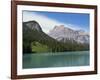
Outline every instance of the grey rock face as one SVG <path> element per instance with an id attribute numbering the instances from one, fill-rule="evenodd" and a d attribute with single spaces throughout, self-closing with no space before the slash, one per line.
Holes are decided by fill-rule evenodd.
<path id="1" fill-rule="evenodd" d="M 25 25 L 30 29 L 34 29 L 38 31 L 42 31 L 42 29 L 39 24 L 35 21 L 30 21 L 22 23 Z M 25 26 L 24 25 L 24 27 L 25 27 Z"/>
<path id="2" fill-rule="evenodd" d="M 81 30 L 77 31 L 66 27 L 63 25 L 59 25 L 61 26 L 56 26 L 53 28 L 54 29 L 50 31 L 48 35 L 53 38 L 59 41 L 63 40 L 61 39 L 66 40 L 66 39 L 69 40 L 74 40 L 78 42 L 79 43 L 89 43 L 89 33 L 85 33 L 87 32 Z"/>

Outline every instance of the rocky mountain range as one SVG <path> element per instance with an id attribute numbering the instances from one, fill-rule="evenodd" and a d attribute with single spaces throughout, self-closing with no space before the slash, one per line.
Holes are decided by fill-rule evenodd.
<path id="1" fill-rule="evenodd" d="M 23 22 L 23 53 L 38 53 L 42 52 L 40 53 L 49 52 L 58 52 L 73 51 L 80 51 L 89 50 L 89 44 L 80 44 L 83 43 L 89 43 L 89 34 L 83 31 L 78 31 L 62 26 L 64 25 L 59 26 L 55 26 L 53 30 L 51 30 L 49 34 L 48 34 L 44 32 L 43 31 L 41 27 L 37 21 L 26 21 L 28 22 Z"/>
<path id="2" fill-rule="evenodd" d="M 74 30 L 70 28 L 63 26 L 65 25 L 61 25 L 59 26 L 55 26 L 48 34 L 49 36 L 59 41 L 63 41 L 62 40 L 65 42 L 67 40 L 73 40 L 79 43 L 89 43 L 89 39 L 90 39 L 89 33 L 86 32 L 82 30 Z"/>

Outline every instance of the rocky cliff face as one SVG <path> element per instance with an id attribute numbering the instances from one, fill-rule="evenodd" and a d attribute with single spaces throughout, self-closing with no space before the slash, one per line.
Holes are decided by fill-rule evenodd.
<path id="1" fill-rule="evenodd" d="M 33 30 L 32 29 L 39 31 L 42 31 L 42 29 L 39 24 L 35 21 L 29 21 L 27 22 L 23 22 L 24 28 L 23 26 L 24 30 L 26 28 Z"/>
<path id="2" fill-rule="evenodd" d="M 56 26 L 53 28 L 54 29 L 50 31 L 48 35 L 53 38 L 59 41 L 60 41 L 64 40 L 62 41 L 70 40 L 74 40 L 78 42 L 79 43 L 89 43 L 89 33 L 85 33 L 87 32 L 81 30 L 77 31 L 66 27 L 63 25 L 59 25 L 61 26 Z"/>

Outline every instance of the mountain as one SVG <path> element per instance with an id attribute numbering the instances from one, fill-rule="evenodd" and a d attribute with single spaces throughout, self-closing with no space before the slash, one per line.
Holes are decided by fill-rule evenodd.
<path id="1" fill-rule="evenodd" d="M 66 42 L 64 41 L 69 40 L 73 41 L 73 40 L 79 43 L 89 43 L 89 33 L 84 32 L 86 31 L 80 30 L 75 30 L 68 28 L 63 25 L 59 25 L 61 26 L 55 26 L 48 34 L 49 36 L 59 41 L 61 41 Z"/>
<path id="2" fill-rule="evenodd" d="M 25 27 L 22 28 L 27 30 L 28 29 L 34 30 L 33 29 L 38 31 L 42 31 L 42 29 L 39 24 L 35 21 L 29 21 L 27 22 L 23 22 L 23 26 Z"/>
<path id="3" fill-rule="evenodd" d="M 70 34 L 68 35 L 69 39 L 74 37 L 75 36 L 71 37 L 69 35 L 73 36 L 72 35 L 72 32 L 75 32 L 71 29 L 65 28 L 64 26 L 60 26 L 59 28 L 57 27 L 53 28 L 55 29 L 51 31 L 53 35 L 55 34 L 56 36 L 54 37 L 57 37 L 57 38 L 52 37 L 51 37 L 47 34 L 43 32 L 41 27 L 38 22 L 34 21 L 30 21 L 26 22 L 23 22 L 23 53 L 37 53 L 52 52 L 58 52 L 73 51 L 77 51 L 88 50 L 89 48 L 90 47 L 86 44 L 82 44 L 78 43 L 73 40 L 73 41 L 66 39 L 66 42 L 60 41 L 58 41 L 62 39 L 63 41 L 62 37 L 64 38 L 68 38 L 64 36 L 65 32 L 66 34 Z M 60 35 L 59 40 L 58 39 L 57 40 L 58 36 Z M 80 34 L 83 35 L 82 31 Z M 60 34 L 58 35 L 58 32 L 60 32 Z M 64 29 L 65 31 L 64 33 L 63 33 Z M 69 32 L 66 33 L 66 30 L 67 31 Z M 61 35 L 62 32 L 63 35 Z"/>
<path id="4" fill-rule="evenodd" d="M 23 53 L 29 53 L 33 52 L 31 53 L 41 52 L 45 52 L 54 51 L 55 49 L 54 43 L 56 46 L 57 44 L 56 48 L 57 50 L 57 45 L 59 48 L 59 46 L 63 47 L 60 45 L 61 43 L 49 36 L 45 33 L 43 32 L 41 27 L 40 26 L 38 22 L 34 21 L 29 21 L 27 22 L 23 22 Z"/>

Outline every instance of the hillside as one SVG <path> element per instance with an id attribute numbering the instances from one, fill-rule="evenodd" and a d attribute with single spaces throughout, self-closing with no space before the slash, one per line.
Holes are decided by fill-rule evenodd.
<path id="1" fill-rule="evenodd" d="M 51 37 L 45 33 L 43 32 L 41 26 L 37 23 L 39 22 L 33 21 L 29 21 L 27 22 L 23 22 L 23 53 L 36 53 L 51 52 L 57 52 L 72 51 L 86 50 L 90 49 L 89 48 L 88 44 L 84 44 L 78 43 L 74 40 L 70 40 L 66 39 L 66 42 L 56 40 L 56 39 Z"/>

